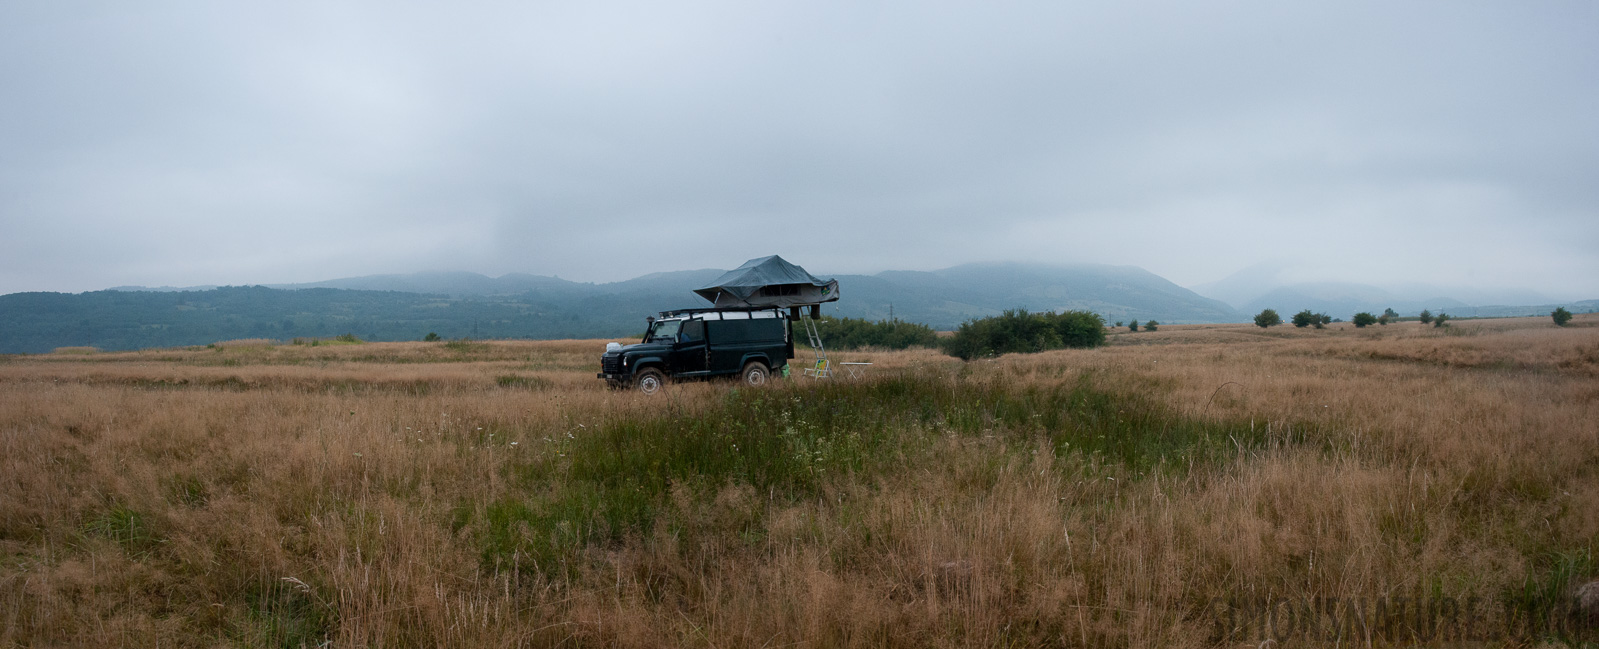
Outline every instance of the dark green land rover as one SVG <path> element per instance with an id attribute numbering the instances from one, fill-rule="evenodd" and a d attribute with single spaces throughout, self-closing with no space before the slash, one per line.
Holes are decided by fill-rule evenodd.
<path id="1" fill-rule="evenodd" d="M 651 322 L 641 342 L 624 346 L 612 343 L 602 356 L 600 377 L 614 388 L 635 387 L 645 394 L 653 394 L 662 389 L 668 380 L 733 376 L 752 386 L 764 384 L 773 371 L 780 371 L 794 356 L 793 332 L 790 318 L 778 308 L 721 309 L 691 309 L 663 312 Z"/>

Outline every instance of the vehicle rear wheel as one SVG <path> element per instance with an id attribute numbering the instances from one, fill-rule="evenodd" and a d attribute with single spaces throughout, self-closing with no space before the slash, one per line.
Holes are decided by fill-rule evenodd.
<path id="1" fill-rule="evenodd" d="M 666 382 L 666 378 L 663 372 L 655 368 L 648 368 L 639 372 L 636 377 L 635 384 L 640 392 L 647 395 L 652 395 L 661 391 L 664 387 Z"/>
<path id="2" fill-rule="evenodd" d="M 744 383 L 751 386 L 760 386 L 765 384 L 769 378 L 770 372 L 766 365 L 758 361 L 751 361 L 745 365 L 742 371 L 741 377 Z"/>

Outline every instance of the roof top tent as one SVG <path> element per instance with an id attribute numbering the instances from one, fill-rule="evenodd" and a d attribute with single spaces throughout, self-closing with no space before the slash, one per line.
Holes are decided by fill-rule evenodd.
<path id="1" fill-rule="evenodd" d="M 798 266 L 774 255 L 750 260 L 738 268 L 724 274 L 704 287 L 695 289 L 695 293 L 708 300 L 717 308 L 752 308 L 767 307 L 788 308 L 792 319 L 800 320 L 800 307 L 809 306 L 811 318 L 803 320 L 810 344 L 816 352 L 816 365 L 805 370 L 806 374 L 820 378 L 828 376 L 831 372 L 815 322 L 820 316 L 820 303 L 839 300 L 838 283 L 833 279 L 819 279 Z"/>
<path id="2" fill-rule="evenodd" d="M 816 278 L 801 267 L 788 262 L 779 256 L 774 255 L 750 260 L 735 270 L 729 271 L 707 285 L 693 291 L 719 308 L 758 307 L 797 307 L 835 301 L 839 298 L 837 280 Z"/>

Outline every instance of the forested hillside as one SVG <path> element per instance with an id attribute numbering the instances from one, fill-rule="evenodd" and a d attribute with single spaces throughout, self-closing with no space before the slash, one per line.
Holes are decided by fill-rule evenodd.
<path id="1" fill-rule="evenodd" d="M 40 353 L 66 346 L 90 346 L 111 350 L 194 345 L 239 338 L 291 339 L 349 334 L 376 341 L 417 340 L 432 332 L 446 338 L 565 338 L 626 337 L 642 332 L 644 318 L 661 310 L 707 305 L 691 292 L 723 271 L 705 269 L 652 274 L 621 282 L 593 285 L 528 274 L 491 278 L 470 273 L 426 273 L 362 277 L 283 287 L 228 287 L 188 290 L 127 288 L 78 294 L 18 293 L 0 297 L 0 353 Z M 889 317 L 948 330 L 968 320 L 996 315 L 1009 308 L 1042 311 L 1086 310 L 1103 315 L 1107 321 L 1154 318 L 1167 323 L 1239 321 L 1240 316 L 1224 304 L 1200 296 L 1139 268 L 1094 265 L 1050 266 L 1001 264 L 963 266 L 932 272 L 889 271 L 872 276 L 840 275 L 841 301 L 825 305 L 825 314 L 879 320 Z"/>
<path id="2" fill-rule="evenodd" d="M 661 299 L 651 303 L 633 296 L 599 295 L 560 301 L 546 300 L 533 293 L 515 297 L 448 298 L 444 296 L 397 292 L 326 289 L 283 290 L 260 287 L 224 287 L 204 292 L 140 292 L 102 291 L 79 294 L 25 293 L 0 296 L 0 353 L 43 353 L 62 346 L 90 346 L 111 350 L 194 345 L 236 338 L 266 338 L 286 340 L 298 337 L 327 337 L 349 333 L 368 340 L 417 340 L 431 332 L 447 338 L 531 338 L 544 339 L 633 335 L 644 328 L 643 315 L 676 305 L 677 300 Z"/>

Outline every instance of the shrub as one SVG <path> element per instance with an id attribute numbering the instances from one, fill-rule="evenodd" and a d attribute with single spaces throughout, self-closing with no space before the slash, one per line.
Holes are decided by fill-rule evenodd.
<path id="1" fill-rule="evenodd" d="M 1441 312 L 1433 318 L 1433 323 L 1435 327 L 1444 327 L 1446 322 L 1450 316 L 1445 313 Z"/>
<path id="2" fill-rule="evenodd" d="M 1428 324 L 1432 322 L 1433 316 L 1429 310 L 1423 310 L 1419 315 L 1419 319 L 1422 324 Z"/>
<path id="3" fill-rule="evenodd" d="M 1157 331 L 1158 321 L 1152 320 L 1148 320 L 1145 325 L 1145 330 L 1151 332 Z"/>
<path id="4" fill-rule="evenodd" d="M 1391 317 L 1385 313 L 1385 314 L 1377 318 L 1378 324 L 1383 325 L 1387 325 L 1391 321 Z"/>
<path id="5" fill-rule="evenodd" d="M 442 339 L 436 332 L 429 332 L 423 339 L 424 342 L 436 342 Z"/>
<path id="6" fill-rule="evenodd" d="M 1399 319 L 1399 314 L 1395 310 L 1391 308 L 1385 308 L 1382 317 L 1387 319 L 1390 321 Z"/>
<path id="7" fill-rule="evenodd" d="M 928 326 L 894 319 L 874 322 L 861 319 L 824 317 L 819 328 L 823 336 L 825 346 L 836 349 L 853 349 L 865 347 L 876 347 L 890 349 L 905 349 L 912 346 L 936 347 L 938 342 L 936 331 Z"/>
<path id="8" fill-rule="evenodd" d="M 1362 328 L 1372 324 L 1376 324 L 1380 319 L 1369 312 L 1361 312 L 1356 314 L 1352 318 L 1353 324 L 1358 328 Z"/>
<path id="9" fill-rule="evenodd" d="M 1319 323 L 1319 317 L 1313 312 L 1308 309 L 1305 309 L 1295 314 L 1292 319 L 1292 324 L 1298 328 L 1303 328 L 1315 323 Z"/>
<path id="10" fill-rule="evenodd" d="M 1273 309 L 1268 308 L 1256 315 L 1254 319 L 1254 323 L 1261 328 L 1267 328 L 1271 326 L 1280 325 L 1282 321 L 1278 313 Z"/>
<path id="11" fill-rule="evenodd" d="M 1554 323 L 1558 326 L 1564 327 L 1572 318 L 1572 314 L 1568 310 L 1563 307 L 1558 307 L 1550 313 Z"/>
<path id="12" fill-rule="evenodd" d="M 1132 320 L 1129 325 L 1129 330 L 1136 333 L 1139 329 L 1139 324 L 1137 320 Z"/>
<path id="13" fill-rule="evenodd" d="M 1025 310 L 1007 310 L 1002 315 L 964 322 L 945 346 L 946 353 L 965 360 L 1008 353 L 1028 353 L 1069 347 L 1082 348 L 1098 346 L 1105 341 L 1104 322 L 1099 315 L 1084 311 L 1030 313 Z"/>

